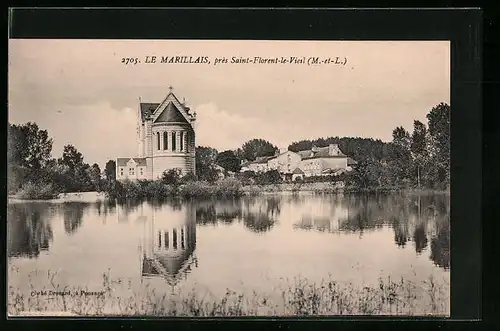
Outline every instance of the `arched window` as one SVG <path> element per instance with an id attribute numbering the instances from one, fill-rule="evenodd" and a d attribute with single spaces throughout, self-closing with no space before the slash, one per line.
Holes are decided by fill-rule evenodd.
<path id="1" fill-rule="evenodd" d="M 184 137 L 184 133 L 182 130 L 180 133 L 180 151 L 183 151 L 184 149 L 184 140 L 183 142 Z"/>
<path id="2" fill-rule="evenodd" d="M 172 151 L 176 151 L 176 132 L 172 132 Z"/>
<path id="3" fill-rule="evenodd" d="M 185 151 L 188 152 L 189 146 L 189 137 L 188 132 L 186 132 L 184 133 L 185 147 Z"/>
<path id="4" fill-rule="evenodd" d="M 176 249 L 177 249 L 177 229 L 174 228 L 173 231 L 173 248 Z"/>
<path id="5" fill-rule="evenodd" d="M 168 149 L 168 134 L 169 133 L 165 132 L 163 134 L 163 149 L 166 150 Z"/>
<path id="6" fill-rule="evenodd" d="M 160 150 L 160 134 L 161 133 L 157 132 L 157 149 Z"/>

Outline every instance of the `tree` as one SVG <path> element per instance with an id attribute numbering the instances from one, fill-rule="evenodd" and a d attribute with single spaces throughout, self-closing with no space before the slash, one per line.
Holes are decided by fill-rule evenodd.
<path id="1" fill-rule="evenodd" d="M 95 163 L 91 166 L 90 171 L 90 177 L 95 190 L 100 191 L 101 187 L 101 171 L 99 165 L 96 163 Z"/>
<path id="2" fill-rule="evenodd" d="M 389 165 L 396 177 L 396 184 L 401 184 L 408 180 L 409 176 L 411 161 L 411 153 L 410 149 L 411 143 L 410 134 L 402 127 L 398 127 L 393 130 L 393 139 L 390 145 L 388 153 Z"/>
<path id="3" fill-rule="evenodd" d="M 261 185 L 272 184 L 278 184 L 282 182 L 282 178 L 280 174 L 277 170 L 270 170 L 268 171 L 263 173 L 257 174 L 256 182 Z"/>
<path id="4" fill-rule="evenodd" d="M 38 170 L 45 166 L 51 155 L 53 140 L 49 138 L 47 130 L 41 130 L 36 123 L 29 122 L 23 125 L 9 125 L 8 140 L 8 157 L 9 163 L 32 170 Z"/>
<path id="5" fill-rule="evenodd" d="M 251 161 L 255 160 L 258 157 L 270 156 L 274 155 L 278 150 L 278 148 L 269 142 L 263 139 L 253 139 L 243 144 L 242 149 L 244 159 Z"/>
<path id="6" fill-rule="evenodd" d="M 198 146 L 200 147 L 196 147 L 195 159 L 196 165 L 196 175 L 199 180 L 204 180 L 209 182 L 213 182 L 217 180 L 218 176 L 218 172 L 215 168 L 216 160 L 218 153 L 216 149 L 208 147 Z"/>
<path id="7" fill-rule="evenodd" d="M 116 162 L 113 160 L 108 160 L 105 166 L 105 172 L 106 180 L 109 181 L 115 181 L 116 179 Z"/>
<path id="8" fill-rule="evenodd" d="M 58 163 L 63 167 L 67 169 L 66 175 L 68 179 L 66 187 L 72 191 L 80 192 L 83 191 L 89 191 L 93 190 L 93 186 L 91 178 L 90 170 L 90 166 L 83 162 L 83 157 L 81 153 L 72 145 L 66 145 L 63 149 L 63 153 L 62 158 L 58 159 Z"/>
<path id="9" fill-rule="evenodd" d="M 164 184 L 169 185 L 176 186 L 180 185 L 181 179 L 181 170 L 176 168 L 174 169 L 170 169 L 166 171 L 163 172 L 162 177 L 161 179 Z"/>
<path id="10" fill-rule="evenodd" d="M 68 145 L 64 146 L 62 158 L 60 159 L 60 163 L 67 166 L 72 170 L 74 170 L 83 165 L 83 157 L 81 153 L 72 145 Z"/>
<path id="11" fill-rule="evenodd" d="M 450 177 L 450 119 L 451 109 L 449 105 L 445 103 L 441 103 L 433 108 L 427 115 L 428 123 L 428 129 L 430 138 L 431 156 L 435 161 L 437 176 L 436 180 L 443 184 L 448 184 Z"/>
<path id="12" fill-rule="evenodd" d="M 241 169 L 240 162 L 241 164 L 240 159 L 237 158 L 234 152 L 230 150 L 226 150 L 226 151 L 219 153 L 216 158 L 216 163 L 227 171 L 237 172 Z"/>
<path id="13" fill-rule="evenodd" d="M 427 130 L 426 125 L 416 119 L 414 122 L 414 128 L 411 139 L 411 151 L 416 169 L 417 175 L 417 184 L 419 188 L 421 184 L 421 171 L 423 164 L 425 164 L 427 160 Z"/>

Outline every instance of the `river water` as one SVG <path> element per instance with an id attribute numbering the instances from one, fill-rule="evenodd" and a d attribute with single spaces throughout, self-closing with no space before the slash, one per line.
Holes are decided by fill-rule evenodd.
<path id="1" fill-rule="evenodd" d="M 327 278 L 340 282 L 361 285 L 375 285 L 380 277 L 403 278 L 418 282 L 431 276 L 449 281 L 450 265 L 450 207 L 448 195 L 317 195 L 304 193 L 292 195 L 279 194 L 235 199 L 193 200 L 171 200 L 163 202 L 131 201 L 119 203 L 109 201 L 92 203 L 74 202 L 59 203 L 41 202 L 9 203 L 8 208 L 8 243 L 9 285 L 25 293 L 48 286 L 50 273 L 57 272 L 57 282 L 63 286 L 84 287 L 90 291 L 101 291 L 104 272 L 142 284 L 147 283 L 160 291 L 190 291 L 220 297 L 229 289 L 243 293 L 272 293 L 285 282 L 302 277 L 318 283 Z"/>

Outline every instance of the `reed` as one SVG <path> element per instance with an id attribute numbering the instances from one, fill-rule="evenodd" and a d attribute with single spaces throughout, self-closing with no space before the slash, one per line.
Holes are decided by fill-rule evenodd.
<path id="1" fill-rule="evenodd" d="M 34 284 L 34 276 L 40 276 L 41 271 L 34 271 L 28 277 L 28 289 L 21 289 L 9 284 L 8 297 L 8 314 L 14 316 L 28 312 L 32 314 L 38 312 L 56 311 L 85 316 L 183 316 L 187 317 L 264 316 L 306 316 L 329 315 L 388 315 L 411 316 L 420 315 L 449 316 L 449 281 L 439 281 L 433 276 L 419 283 L 404 279 L 379 278 L 378 284 L 370 286 L 356 286 L 351 283 L 343 284 L 327 278 L 318 284 L 302 277 L 298 277 L 291 280 L 283 280 L 274 293 L 238 293 L 229 289 L 220 297 L 207 297 L 194 290 L 187 293 L 167 290 L 159 291 L 147 283 L 141 284 L 130 279 L 112 278 L 109 271 L 103 273 L 101 288 L 102 295 L 83 295 L 90 290 L 84 287 L 75 288 L 61 285 L 56 272 L 46 271 L 45 287 L 37 288 Z M 49 291 L 60 293 L 69 292 L 77 295 L 48 295 Z M 10 270 L 8 278 L 15 277 L 16 271 Z M 33 295 L 44 291 L 46 295 Z"/>

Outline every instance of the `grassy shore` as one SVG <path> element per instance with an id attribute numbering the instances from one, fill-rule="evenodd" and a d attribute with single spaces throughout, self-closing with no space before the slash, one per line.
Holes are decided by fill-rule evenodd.
<path id="1" fill-rule="evenodd" d="M 194 198 L 227 197 L 238 197 L 246 195 L 253 196 L 269 193 L 295 193 L 306 192 L 318 194 L 357 193 L 397 193 L 420 194 L 434 194 L 449 193 L 449 191 L 442 191 L 396 187 L 381 187 L 361 188 L 345 186 L 338 182 L 316 182 L 284 183 L 260 185 L 243 185 L 241 181 L 233 178 L 227 178 L 211 183 L 203 181 L 191 181 L 174 185 L 167 185 L 160 181 L 149 181 L 143 180 L 135 182 L 128 181 L 122 183 L 116 182 L 94 198 L 101 200 L 103 196 L 113 199 L 134 199 L 175 197 Z M 36 185 L 29 183 L 24 185 L 14 196 L 9 196 L 10 199 L 21 200 L 66 200 L 72 198 L 81 200 L 77 193 L 60 194 L 50 184 L 42 185 Z"/>
<path id="2" fill-rule="evenodd" d="M 48 271 L 45 283 L 50 285 L 42 288 L 36 287 L 31 279 L 23 289 L 16 288 L 9 283 L 8 298 L 8 313 L 12 316 L 19 315 L 27 312 L 31 314 L 51 312 L 55 311 L 87 316 L 119 315 L 124 316 L 176 316 L 199 317 L 222 316 L 297 316 L 320 315 L 420 315 L 449 316 L 449 283 L 435 280 L 432 276 L 418 284 L 402 278 L 398 280 L 380 278 L 378 284 L 371 286 L 356 286 L 352 284 L 341 284 L 327 278 L 320 283 L 315 283 L 303 278 L 283 281 L 278 291 L 279 300 L 272 300 L 269 295 L 254 292 L 250 296 L 227 289 L 224 296 L 208 298 L 194 290 L 188 293 L 167 290 L 160 292 L 146 284 L 138 284 L 134 281 L 121 278 L 111 278 L 109 272 L 103 273 L 101 294 L 86 294 L 90 289 L 63 287 L 59 285 L 57 274 Z M 76 295 L 50 295 L 50 291 L 60 293 L 68 291 Z M 15 277 L 16 271 L 10 270 L 8 278 Z M 41 292 L 46 290 L 46 295 L 38 294 L 34 295 L 34 291 Z"/>

